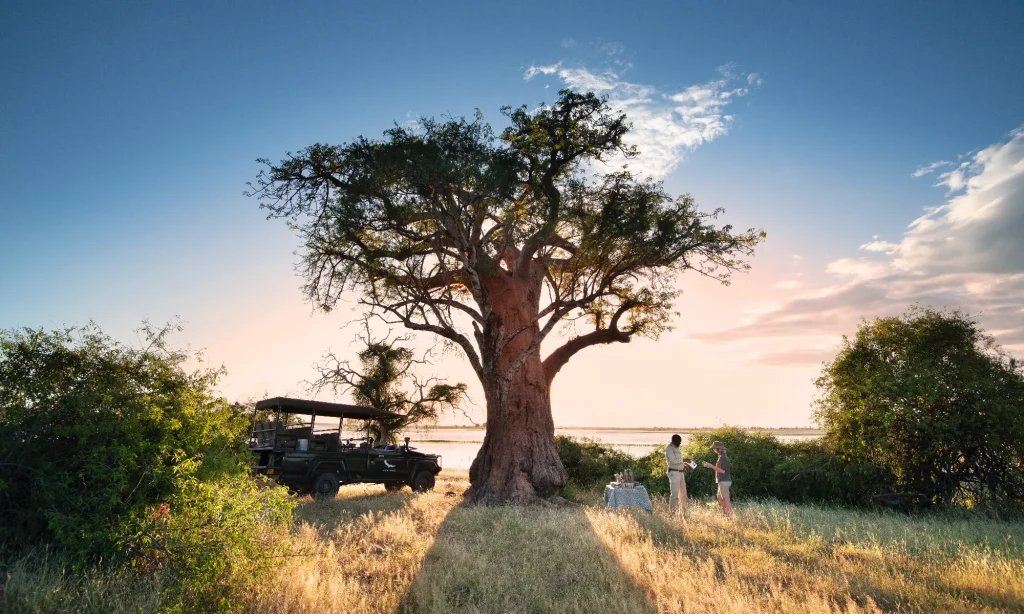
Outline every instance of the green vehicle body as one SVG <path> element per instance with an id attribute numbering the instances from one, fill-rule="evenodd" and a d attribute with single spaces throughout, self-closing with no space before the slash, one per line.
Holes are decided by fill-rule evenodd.
<path id="1" fill-rule="evenodd" d="M 371 420 L 387 421 L 399 415 L 366 407 L 334 403 L 276 397 L 258 402 L 254 410 L 249 447 L 254 457 L 253 470 L 300 494 L 311 494 L 316 497 L 333 498 L 341 485 L 359 483 L 383 483 L 388 490 L 397 490 L 407 486 L 422 492 L 433 488 L 436 475 L 441 471 L 441 456 L 416 451 L 405 438 L 405 444 L 376 444 L 368 437 L 342 439 L 345 422 L 355 420 L 365 428 Z M 321 423 L 318 431 L 317 417 Z"/>

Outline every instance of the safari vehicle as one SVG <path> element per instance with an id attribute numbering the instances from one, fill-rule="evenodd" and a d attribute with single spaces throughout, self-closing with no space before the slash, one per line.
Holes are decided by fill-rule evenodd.
<path id="1" fill-rule="evenodd" d="M 255 458 L 254 470 L 273 479 L 296 493 L 313 495 L 318 498 L 333 498 L 342 484 L 363 483 L 381 483 L 389 491 L 397 491 L 407 485 L 420 493 L 434 488 L 435 477 L 441 470 L 441 456 L 416 452 L 406 436 L 404 444 L 374 444 L 370 427 L 372 421 L 381 421 L 385 424 L 400 415 L 367 407 L 343 404 L 276 397 L 259 401 L 254 409 L 249 447 Z M 347 421 L 356 420 L 362 437 L 343 438 L 343 429 L 352 425 Z"/>

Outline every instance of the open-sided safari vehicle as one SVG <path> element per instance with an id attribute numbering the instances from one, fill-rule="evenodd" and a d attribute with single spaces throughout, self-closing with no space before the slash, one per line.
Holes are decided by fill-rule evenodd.
<path id="1" fill-rule="evenodd" d="M 381 483 L 390 491 L 400 490 L 406 485 L 419 492 L 431 490 L 441 469 L 441 456 L 415 452 L 406 436 L 404 444 L 374 443 L 370 427 L 372 420 L 384 423 L 399 416 L 393 413 L 360 406 L 276 397 L 257 402 L 254 410 L 249 446 L 255 457 L 254 469 L 296 492 L 326 498 L 333 498 L 342 484 L 357 483 Z M 359 421 L 358 437 L 343 438 L 345 427 L 351 431 L 351 420 Z"/>

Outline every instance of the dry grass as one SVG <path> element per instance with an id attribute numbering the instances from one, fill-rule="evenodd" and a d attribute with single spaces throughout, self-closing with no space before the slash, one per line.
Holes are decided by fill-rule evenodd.
<path id="1" fill-rule="evenodd" d="M 0 611 L 4 614 L 35 614 L 53 612 L 73 612 L 77 614 L 126 614 L 157 611 L 159 607 L 158 591 L 152 584 L 136 578 L 126 571 L 117 572 L 96 570 L 78 576 L 64 572 L 59 558 L 44 551 L 18 560 L 6 570 L 5 577 L 0 578 Z"/>
<path id="2" fill-rule="evenodd" d="M 655 515 L 607 512 L 592 494 L 586 505 L 557 508 L 471 508 L 461 506 L 459 494 L 466 487 L 465 476 L 449 472 L 432 495 L 384 495 L 379 487 L 346 489 L 336 501 L 302 505 L 295 545 L 316 555 L 294 560 L 252 605 L 256 612 L 612 612 L 972 612 L 1024 610 L 1024 525 L 974 519 L 910 518 L 898 515 L 767 503 L 738 504 L 736 520 L 726 521 L 711 504 L 693 505 L 686 519 L 669 517 L 664 501 L 657 501 Z"/>
<path id="3" fill-rule="evenodd" d="M 385 494 L 381 486 L 346 487 L 335 501 L 301 503 L 293 539 L 293 553 L 242 609 L 264 613 L 428 612 L 518 613 L 535 612 L 977 612 L 1024 611 L 1024 524 L 964 518 L 911 518 L 896 515 L 770 503 L 739 503 L 735 520 L 725 520 L 708 504 L 692 505 L 687 518 L 669 518 L 664 501 L 656 501 L 655 514 L 604 511 L 591 492 L 588 504 L 549 508 L 471 508 L 460 505 L 467 478 L 446 469 L 433 494 Z M 146 611 L 150 602 L 135 597 L 133 603 Z M 21 611 L 71 611 L 60 608 L 36 608 Z M 31 586 L 23 573 L 19 591 Z M 0 596 L 0 611 L 12 601 Z M 107 588 L 108 596 L 120 599 L 118 591 Z"/>

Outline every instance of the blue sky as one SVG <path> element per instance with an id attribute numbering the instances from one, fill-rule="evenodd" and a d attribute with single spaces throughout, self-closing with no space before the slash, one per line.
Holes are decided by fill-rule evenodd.
<path id="1" fill-rule="evenodd" d="M 277 158 L 314 142 L 341 142 L 425 115 L 469 115 L 477 108 L 499 123 L 498 107 L 551 100 L 560 86 L 598 83 L 627 110 L 652 116 L 646 142 L 656 146 L 675 134 L 688 144 L 669 149 L 654 167 L 671 192 L 691 192 L 705 208 L 726 207 L 726 221 L 769 232 L 752 273 L 725 290 L 684 279 L 683 324 L 661 343 L 596 353 L 573 368 L 555 394 L 557 424 L 617 424 L 611 406 L 631 401 L 628 392 L 610 400 L 586 397 L 586 378 L 607 371 L 640 382 L 654 405 L 667 397 L 701 411 L 654 413 L 647 424 L 806 424 L 814 374 L 840 334 L 853 332 L 856 320 L 920 300 L 973 309 L 1012 351 L 1024 350 L 1024 314 L 1014 310 L 1024 255 L 1009 242 L 997 265 L 962 257 L 946 265 L 924 248 L 937 242 L 999 244 L 988 230 L 964 234 L 952 218 L 938 220 L 939 238 L 906 233 L 927 208 L 957 205 L 960 212 L 982 210 L 977 197 L 1001 189 L 1002 230 L 1016 229 L 1024 199 L 1002 176 L 1019 172 L 1020 135 L 1010 134 L 1024 123 L 1024 2 L 792 2 L 538 3 L 26 2 L 8 0 L 0 13 L 0 285 L 0 328 L 94 321 L 125 340 L 144 317 L 159 321 L 178 315 L 188 324 L 182 339 L 230 368 L 224 391 L 234 397 L 296 389 L 324 348 L 348 343 L 340 318 L 310 314 L 291 269 L 296 240 L 280 223 L 269 223 L 242 191 L 258 170 L 257 157 Z M 648 372 L 669 376 L 680 371 L 693 375 L 685 393 L 668 389 Z M 767 409 L 753 412 L 753 388 L 777 386 Z M 729 95 L 717 113 L 693 98 L 703 91 Z M 678 111 L 680 103 L 720 131 L 692 132 L 698 124 Z M 919 178 L 911 173 L 937 160 L 953 162 Z M 948 280 L 946 285 L 913 286 L 906 279 Z M 760 337 L 757 330 L 781 329 L 786 321 L 800 328 Z M 894 248 L 861 249 L 876 237 Z M 468 378 L 454 360 L 438 366 Z"/>

